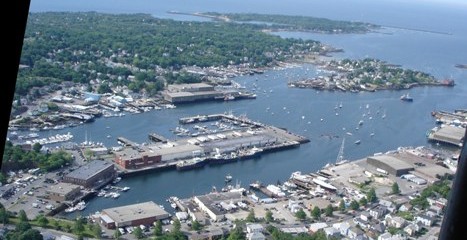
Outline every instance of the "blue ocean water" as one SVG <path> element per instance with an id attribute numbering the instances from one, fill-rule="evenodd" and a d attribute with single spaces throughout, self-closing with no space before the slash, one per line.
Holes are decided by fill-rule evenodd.
<path id="1" fill-rule="evenodd" d="M 367 93 L 320 92 L 313 90 L 288 88 L 286 83 L 291 80 L 316 76 L 317 72 L 314 66 L 308 65 L 280 70 L 271 70 L 261 75 L 236 77 L 236 81 L 247 86 L 258 85 L 258 99 L 252 100 L 181 105 L 175 109 L 152 112 L 118 118 L 101 118 L 92 123 L 69 129 L 40 133 L 44 135 L 72 131 L 77 142 L 84 141 L 85 135 L 93 141 L 103 142 L 108 146 L 116 145 L 116 136 L 123 136 L 137 142 L 146 142 L 148 133 L 155 132 L 170 138 L 176 138 L 168 130 L 176 127 L 178 118 L 186 116 L 232 111 L 237 114 L 245 114 L 251 119 L 285 128 L 310 138 L 311 142 L 296 149 L 264 155 L 259 159 L 179 173 L 175 171 L 152 173 L 125 179 L 119 184 L 131 187 L 130 192 L 122 194 L 118 200 L 100 198 L 92 200 L 82 215 L 109 207 L 151 200 L 166 205 L 165 199 L 172 195 L 187 197 L 208 192 L 215 185 L 218 189 L 224 185 L 224 176 L 229 173 L 244 186 L 256 180 L 267 183 L 286 180 L 293 171 L 311 172 L 336 159 L 343 137 L 346 136 L 345 157 L 349 159 L 359 159 L 376 152 L 383 152 L 402 146 L 414 146 L 427 145 L 425 133 L 435 125 L 429 113 L 434 110 L 452 110 L 467 107 L 467 71 L 455 68 L 455 64 L 467 64 L 467 5 L 461 1 L 440 2 L 436 1 L 360 1 L 356 0 L 344 1 L 333 0 L 325 1 L 294 0 L 290 1 L 248 1 L 244 0 L 162 1 L 138 0 L 133 1 L 113 0 L 89 1 L 31 0 L 31 12 L 52 11 L 95 11 L 113 13 L 130 13 L 143 12 L 152 14 L 157 17 L 172 18 L 180 20 L 201 20 L 194 17 L 166 14 L 171 10 L 187 12 L 207 11 L 276 13 L 294 15 L 305 15 L 344 20 L 364 21 L 385 26 L 380 32 L 365 34 L 330 35 L 292 32 L 276 33 L 284 37 L 295 37 L 320 40 L 324 43 L 344 49 L 344 53 L 334 54 L 338 58 L 358 58 L 371 57 L 430 73 L 439 78 L 452 78 L 458 83 L 454 88 L 428 87 L 410 89 L 410 95 L 415 99 L 413 103 L 400 102 L 399 97 L 406 92 L 386 91 Z M 336 117 L 334 107 L 342 102 L 343 106 Z M 365 122 L 359 130 L 355 129 L 361 119 Z M 357 140 L 361 140 L 360 146 L 352 143 Z M 335 139 L 328 136 L 340 136 Z M 380 117 L 385 112 L 386 118 Z"/>

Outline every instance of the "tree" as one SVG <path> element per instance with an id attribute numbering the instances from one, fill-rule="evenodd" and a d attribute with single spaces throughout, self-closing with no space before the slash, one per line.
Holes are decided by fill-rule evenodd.
<path id="1" fill-rule="evenodd" d="M 119 230 L 117 229 L 115 230 L 113 235 L 114 239 L 120 239 L 121 234 Z"/>
<path id="2" fill-rule="evenodd" d="M 94 224 L 92 225 L 91 226 L 91 230 L 94 236 L 98 239 L 100 239 L 101 238 L 102 230 L 99 224 Z"/>
<path id="3" fill-rule="evenodd" d="M 329 217 L 333 216 L 333 212 L 334 210 L 331 204 L 329 204 L 325 209 L 325 215 Z"/>
<path id="4" fill-rule="evenodd" d="M 377 201 L 377 198 L 376 193 L 374 188 L 371 188 L 367 194 L 367 197 L 366 195 L 368 202 L 373 203 Z"/>
<path id="5" fill-rule="evenodd" d="M 35 143 L 33 146 L 33 151 L 39 153 L 42 147 L 43 146 L 39 143 Z"/>
<path id="6" fill-rule="evenodd" d="M 85 219 L 81 217 L 77 219 L 74 223 L 73 229 L 78 235 L 84 231 L 85 229 L 84 225 L 85 223 Z"/>
<path id="7" fill-rule="evenodd" d="M 345 208 L 346 210 L 345 205 L 345 201 L 343 200 L 341 200 L 339 204 L 339 208 L 340 212 L 343 212 L 341 213 L 345 212 Z"/>
<path id="8" fill-rule="evenodd" d="M 312 210 L 311 215 L 312 215 L 314 219 L 319 219 L 321 215 L 321 211 L 319 207 L 317 206 L 315 206 Z"/>
<path id="9" fill-rule="evenodd" d="M 249 212 L 249 213 L 246 218 L 246 221 L 249 222 L 256 222 L 256 220 L 255 213 L 253 209 L 252 208 Z"/>
<path id="10" fill-rule="evenodd" d="M 363 206 L 367 205 L 368 203 L 367 199 L 365 198 L 367 197 L 362 197 L 359 202 L 360 205 Z"/>
<path id="11" fill-rule="evenodd" d="M 163 232 L 162 227 L 162 222 L 159 220 L 157 220 L 154 230 L 153 235 L 156 236 L 162 236 Z"/>
<path id="12" fill-rule="evenodd" d="M 350 204 L 350 208 L 353 210 L 358 210 L 360 206 L 359 207 L 359 203 L 355 200 L 353 200 Z"/>
<path id="13" fill-rule="evenodd" d="M 198 231 L 202 229 L 202 225 L 196 220 L 192 221 L 191 229 L 195 231 Z"/>
<path id="14" fill-rule="evenodd" d="M 36 219 L 38 224 L 40 225 L 38 226 L 45 228 L 49 222 L 49 221 L 45 216 L 41 214 L 42 215 L 38 215 Z"/>
<path id="15" fill-rule="evenodd" d="M 179 233 L 181 228 L 181 224 L 179 220 L 177 219 L 175 219 L 173 225 L 172 233 L 173 231 L 173 233 L 177 233 L 177 234 Z"/>
<path id="16" fill-rule="evenodd" d="M 31 224 L 30 226 L 29 222 L 23 222 L 21 221 L 16 225 L 15 230 L 16 231 L 20 233 L 25 232 L 30 229 L 31 229 Z"/>
<path id="17" fill-rule="evenodd" d="M 302 221 L 306 219 L 307 216 L 303 209 L 299 209 L 295 214 L 295 216 L 298 220 Z"/>
<path id="18" fill-rule="evenodd" d="M 399 184 L 398 186 L 397 182 L 394 182 L 393 186 L 392 184 L 392 194 L 398 194 L 400 193 Z"/>
<path id="19" fill-rule="evenodd" d="M 265 218 L 266 222 L 273 222 L 274 220 L 272 211 L 271 211 L 268 209 L 265 214 Z"/>
<path id="20" fill-rule="evenodd" d="M 238 226 L 238 224 L 236 224 L 235 228 L 231 231 L 227 239 L 228 240 L 244 240 L 245 238 L 242 227 Z"/>
<path id="21" fill-rule="evenodd" d="M 43 240 L 43 237 L 39 230 L 34 229 L 30 229 L 20 234 L 19 240 Z"/>
<path id="22" fill-rule="evenodd" d="M 103 83 L 99 85 L 97 92 L 100 94 L 108 93 L 112 93 L 112 89 L 110 87 L 108 83 Z"/>
<path id="23" fill-rule="evenodd" d="M 19 212 L 19 218 L 20 222 L 25 222 L 29 221 L 25 212 L 22 208 Z"/>
<path id="24" fill-rule="evenodd" d="M 9 214 L 7 210 L 6 209 L 2 207 L 1 209 L 0 207 L 0 223 L 5 224 L 9 223 Z"/>
<path id="25" fill-rule="evenodd" d="M 140 227 L 136 227 L 133 232 L 134 236 L 138 239 L 142 239 L 144 236 L 144 235 L 141 228 Z"/>

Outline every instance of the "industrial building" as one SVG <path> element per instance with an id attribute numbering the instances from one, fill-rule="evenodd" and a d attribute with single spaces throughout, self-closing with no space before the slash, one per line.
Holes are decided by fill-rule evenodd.
<path id="1" fill-rule="evenodd" d="M 140 169 L 146 167 L 152 166 L 159 163 L 182 159 L 191 158 L 204 152 L 204 151 L 200 146 L 189 144 L 173 145 L 166 144 L 162 145 L 153 145 L 145 147 L 144 149 L 131 147 L 123 149 L 123 150 L 115 153 L 115 162 L 120 166 L 125 169 Z"/>
<path id="2" fill-rule="evenodd" d="M 408 174 L 409 172 L 414 170 L 414 167 L 406 162 L 395 157 L 388 155 L 380 155 L 378 156 L 371 156 L 367 158 L 367 163 L 370 165 L 383 170 L 392 175 L 399 176 L 403 175 L 404 174 Z"/>
<path id="3" fill-rule="evenodd" d="M 214 221 L 220 221 L 224 219 L 227 212 L 237 207 L 234 204 L 242 201 L 242 193 L 238 192 L 225 192 L 220 193 L 216 192 L 217 193 L 212 193 L 204 195 L 194 197 L 194 201 L 199 207 L 202 211 L 209 215 L 210 218 Z"/>
<path id="4" fill-rule="evenodd" d="M 114 179 L 117 173 L 115 169 L 114 165 L 106 161 L 100 160 L 94 160 L 82 166 L 63 177 L 63 182 L 75 184 L 88 188 L 97 188 L 109 182 Z"/>
<path id="5" fill-rule="evenodd" d="M 152 225 L 155 221 L 168 218 L 170 214 L 167 212 L 152 201 L 141 203 L 113 208 L 111 208 L 102 210 L 100 217 L 100 221 L 106 228 L 113 229 L 121 227 L 146 225 Z"/>
<path id="6" fill-rule="evenodd" d="M 466 129 L 461 127 L 446 125 L 445 126 L 437 127 L 433 128 L 428 135 L 429 140 L 441 142 L 454 145 L 457 146 L 462 147 L 463 140 L 465 136 Z"/>
<path id="7" fill-rule="evenodd" d="M 215 90 L 213 86 L 205 83 L 195 83 L 193 84 L 185 84 L 169 85 L 166 91 L 163 92 L 164 99 L 172 103 L 193 102 L 195 101 L 212 100 L 223 97 L 223 93 Z"/>
<path id="8" fill-rule="evenodd" d="M 46 193 L 48 197 L 50 200 L 59 201 L 69 201 L 80 195 L 80 186 L 78 185 L 67 183 L 60 182 L 60 183 L 53 185 L 52 185 L 46 189 Z"/>

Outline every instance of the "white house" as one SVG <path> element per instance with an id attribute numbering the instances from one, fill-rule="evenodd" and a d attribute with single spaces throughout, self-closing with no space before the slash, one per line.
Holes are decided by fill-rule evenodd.
<path id="1" fill-rule="evenodd" d="M 247 239 L 250 240 L 264 240 L 266 239 L 263 233 L 259 232 L 254 232 L 250 233 L 247 233 Z"/>
<path id="2" fill-rule="evenodd" d="M 247 231 L 247 233 L 255 233 L 253 232 L 259 233 L 263 232 L 264 228 L 261 224 L 255 224 L 247 223 L 246 225 Z"/>

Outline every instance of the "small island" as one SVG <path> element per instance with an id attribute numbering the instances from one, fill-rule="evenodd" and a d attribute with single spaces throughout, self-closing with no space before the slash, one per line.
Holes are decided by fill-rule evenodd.
<path id="1" fill-rule="evenodd" d="M 419 71 L 404 69 L 396 65 L 393 65 L 377 59 L 366 58 L 362 60 L 352 60 L 348 59 L 338 60 L 333 60 L 320 63 L 320 67 L 331 74 L 327 76 L 319 76 L 315 78 L 288 82 L 288 87 L 307 88 L 312 88 L 322 90 L 337 90 L 354 92 L 365 91 L 388 90 L 394 90 L 409 89 L 418 86 L 454 86 L 454 81 L 450 79 L 438 80 L 432 75 Z"/>
<path id="2" fill-rule="evenodd" d="M 463 69 L 467 69 L 467 64 L 456 64 L 455 67 L 458 68 Z"/>

